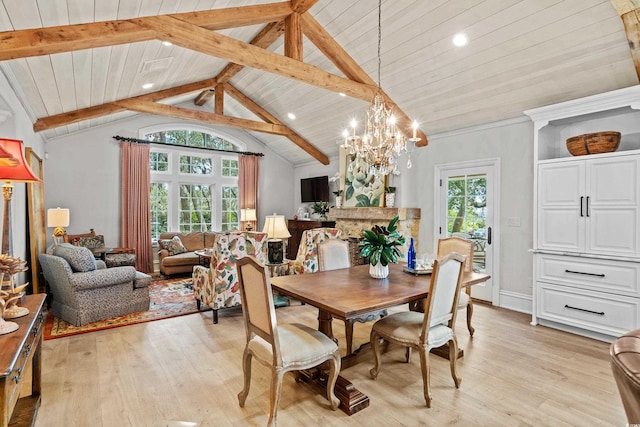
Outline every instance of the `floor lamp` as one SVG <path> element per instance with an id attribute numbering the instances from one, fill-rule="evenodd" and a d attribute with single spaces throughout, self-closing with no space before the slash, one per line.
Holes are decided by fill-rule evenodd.
<path id="1" fill-rule="evenodd" d="M 7 139 L 0 138 L 0 157 L 10 155 L 13 160 L 0 162 L 0 180 L 6 181 L 3 186 L 4 206 L 1 253 L 11 258 L 13 254 L 12 245 L 11 200 L 14 187 L 11 182 L 39 182 L 41 181 L 33 172 L 29 167 L 24 157 L 23 142 L 19 140 Z M 9 294 L 14 294 L 19 290 L 13 286 L 12 274 L 7 273 L 3 273 L 2 278 L 3 286 L 8 280 L 10 284 Z M 24 308 L 20 312 L 21 316 L 29 313 L 28 309 Z"/>
<path id="2" fill-rule="evenodd" d="M 283 239 L 289 238 L 291 236 L 289 232 L 283 215 L 276 215 L 274 212 L 274 215 L 266 216 L 263 232 L 264 233 L 268 234 L 269 239 L 267 243 L 268 247 L 268 264 L 279 264 L 283 262 Z"/>

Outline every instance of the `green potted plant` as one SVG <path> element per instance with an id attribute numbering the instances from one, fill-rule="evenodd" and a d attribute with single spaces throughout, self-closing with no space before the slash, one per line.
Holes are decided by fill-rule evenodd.
<path id="1" fill-rule="evenodd" d="M 313 213 L 318 215 L 321 219 L 326 220 L 327 218 L 326 214 L 328 213 L 329 209 L 329 207 L 328 202 L 320 201 L 313 203 L 311 208 L 312 208 Z"/>
<path id="2" fill-rule="evenodd" d="M 363 239 L 359 244 L 362 256 L 369 259 L 370 267 L 369 271 L 371 276 L 375 278 L 386 278 L 388 275 L 388 263 L 398 263 L 398 258 L 402 256 L 400 249 L 405 243 L 406 239 L 397 231 L 397 224 L 399 220 L 399 216 L 395 216 L 386 227 L 376 225 L 370 230 L 363 231 Z"/>
<path id="3" fill-rule="evenodd" d="M 333 193 L 335 196 L 335 207 L 337 208 L 341 208 L 342 206 L 342 195 L 344 191 L 341 189 L 336 190 L 338 191 L 333 191 Z"/>
<path id="4" fill-rule="evenodd" d="M 394 207 L 395 203 L 395 195 L 396 187 L 394 186 L 386 186 L 385 189 L 385 207 Z"/>

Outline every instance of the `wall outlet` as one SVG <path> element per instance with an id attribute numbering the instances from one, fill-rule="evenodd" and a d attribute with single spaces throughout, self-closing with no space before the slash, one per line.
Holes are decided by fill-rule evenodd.
<path id="1" fill-rule="evenodd" d="M 509 217 L 507 220 L 507 225 L 513 227 L 520 227 L 521 224 L 520 217 Z"/>

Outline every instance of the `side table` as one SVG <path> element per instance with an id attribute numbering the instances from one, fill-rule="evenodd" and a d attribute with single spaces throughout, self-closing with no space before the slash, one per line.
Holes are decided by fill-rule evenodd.
<path id="1" fill-rule="evenodd" d="M 30 314 L 13 320 L 19 325 L 19 329 L 14 332 L 0 336 L 0 395 L 2 400 L 0 404 L 0 427 L 15 426 L 33 426 L 41 399 L 41 372 L 42 368 L 41 353 L 44 317 L 43 306 L 46 295 L 42 294 L 25 296 L 21 305 L 29 309 Z M 29 378 L 30 373 L 31 383 L 20 381 L 24 377 Z"/>
<path id="2" fill-rule="evenodd" d="M 282 263 L 276 263 L 274 264 L 266 263 L 269 273 L 270 277 L 275 277 L 287 275 L 288 262 L 289 261 L 285 259 Z M 273 293 L 274 306 L 277 308 L 291 305 L 288 298 L 279 294 L 275 292 Z"/>

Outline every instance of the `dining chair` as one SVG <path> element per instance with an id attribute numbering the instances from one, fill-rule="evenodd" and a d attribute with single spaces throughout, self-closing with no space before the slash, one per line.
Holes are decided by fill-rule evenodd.
<path id="1" fill-rule="evenodd" d="M 342 364 L 337 344 L 321 332 L 302 324 L 289 324 L 277 325 L 271 285 L 263 265 L 259 264 L 253 257 L 247 256 L 237 261 L 239 281 L 246 335 L 246 344 L 243 355 L 244 386 L 238 397 L 240 407 L 244 407 L 249 391 L 251 379 L 251 364 L 253 356 L 262 364 L 271 369 L 270 404 L 270 414 L 268 426 L 276 426 L 277 408 L 281 391 L 283 377 L 286 372 L 309 369 L 328 361 L 329 371 L 327 382 L 327 395 L 331 409 L 336 410 L 340 404 L 333 390 Z"/>
<path id="2" fill-rule="evenodd" d="M 351 267 L 351 259 L 348 241 L 337 239 L 329 239 L 322 242 L 317 245 L 318 257 L 318 270 L 321 271 L 333 270 Z M 387 310 L 383 309 L 361 315 L 355 318 L 344 321 L 345 327 L 346 355 L 352 354 L 353 346 L 354 321 L 362 323 L 373 321 L 379 318 L 387 315 Z"/>
<path id="3" fill-rule="evenodd" d="M 452 237 L 448 238 L 438 239 L 437 257 L 441 257 L 449 253 L 454 252 L 465 255 L 467 258 L 465 262 L 464 269 L 465 272 L 473 272 L 474 242 L 457 237 Z M 473 303 L 471 297 L 471 287 L 466 287 L 460 294 L 458 301 L 458 309 L 466 309 L 467 315 L 466 321 L 468 330 L 471 336 L 473 336 L 475 329 L 471 326 L 471 321 L 473 313 Z"/>
<path id="4" fill-rule="evenodd" d="M 431 349 L 439 347 L 449 343 L 449 351 L 450 369 L 456 388 L 460 387 L 461 380 L 456 371 L 456 366 L 458 349 L 457 340 L 454 329 L 457 310 L 457 302 L 460 293 L 463 265 L 467 257 L 456 253 L 451 253 L 434 261 L 433 271 L 425 307 L 425 312 L 407 311 L 394 313 L 377 321 L 373 326 L 370 336 L 374 358 L 374 366 L 370 371 L 371 377 L 375 380 L 380 372 L 381 364 L 381 339 L 405 347 L 415 349 L 419 352 L 424 394 L 427 408 L 431 406 L 429 353 Z"/>

